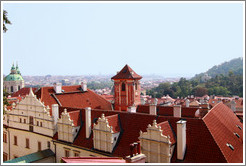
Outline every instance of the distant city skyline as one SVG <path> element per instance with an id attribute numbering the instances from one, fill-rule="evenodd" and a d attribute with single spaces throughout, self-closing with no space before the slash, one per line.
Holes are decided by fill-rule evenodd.
<path id="1" fill-rule="evenodd" d="M 206 72 L 210 68 L 214 66 L 238 57 L 244 57 L 244 46 L 245 42 L 244 35 L 244 3 L 240 2 L 230 2 L 216 3 L 212 2 L 176 3 L 166 3 L 162 2 L 148 3 L 128 3 L 130 2 L 118 3 L 114 2 L 110 3 L 101 2 L 75 3 L 12 3 L 4 2 L 2 8 L 8 12 L 8 17 L 13 25 L 7 25 L 8 31 L 2 35 L 3 37 L 3 74 L 9 74 L 12 63 L 17 61 L 22 75 L 33 75 L 37 76 L 52 75 L 115 75 L 126 63 L 140 75 L 149 75 L 153 74 L 168 77 L 191 77 L 202 72 Z"/>

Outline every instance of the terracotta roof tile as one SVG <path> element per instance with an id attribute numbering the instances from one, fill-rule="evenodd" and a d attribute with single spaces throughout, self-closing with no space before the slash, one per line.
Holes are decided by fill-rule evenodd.
<path id="1" fill-rule="evenodd" d="M 78 111 L 73 111 L 69 112 L 70 119 L 74 121 L 73 122 L 74 126 L 80 126 L 81 124 L 80 114 L 80 110 L 76 110 Z"/>
<path id="2" fill-rule="evenodd" d="M 170 136 L 170 140 L 172 145 L 176 143 L 176 138 L 175 134 L 174 134 L 172 129 L 168 121 L 163 121 L 165 122 L 162 122 L 156 125 L 161 126 L 162 131 L 163 130 L 162 134 L 166 136 Z"/>
<path id="3" fill-rule="evenodd" d="M 59 103 L 64 107 L 68 107 L 81 108 L 90 107 L 93 109 L 99 109 L 110 110 L 112 109 L 111 104 L 111 103 L 104 98 L 90 90 L 91 89 L 86 89 L 89 90 L 85 92 L 81 92 L 80 85 L 77 85 L 73 86 L 61 86 L 64 91 L 64 93 L 59 94 L 55 94 L 53 87 L 42 87 L 35 93 L 38 99 L 39 97 L 43 103 L 44 102 L 45 105 L 49 105 L 50 109 L 51 108 L 50 113 L 52 116 L 52 104 L 59 104 Z"/>
<path id="4" fill-rule="evenodd" d="M 22 88 L 18 91 L 12 94 L 11 96 L 14 97 L 18 97 L 20 94 L 21 97 L 25 97 L 28 93 L 29 95 L 30 89 L 30 87 L 26 87 Z M 37 89 L 38 88 L 32 88 L 32 90 L 34 93 Z"/>
<path id="5" fill-rule="evenodd" d="M 142 77 L 135 72 L 127 65 L 125 65 L 123 69 L 121 71 L 111 78 L 112 79 L 141 79 Z"/>
<path id="6" fill-rule="evenodd" d="M 203 119 L 208 128 L 217 144 L 228 162 L 233 163 L 243 162 L 243 126 L 239 119 L 236 116 L 232 111 L 232 110 L 222 103 L 220 103 L 215 106 L 207 113 Z M 231 144 L 234 148 L 234 150 L 230 149 L 227 145 L 227 143 Z M 241 131 L 236 125 L 239 125 L 242 129 Z M 240 137 L 239 139 L 234 133 L 237 133 Z"/>
<path id="7" fill-rule="evenodd" d="M 111 125 L 114 133 L 119 132 L 121 131 L 119 123 L 119 119 L 117 114 L 113 115 L 107 116 L 105 117 L 108 121 L 110 127 Z"/>

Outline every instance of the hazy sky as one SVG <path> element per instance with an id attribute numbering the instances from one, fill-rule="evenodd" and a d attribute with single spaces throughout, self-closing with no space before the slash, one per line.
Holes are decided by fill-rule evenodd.
<path id="1" fill-rule="evenodd" d="M 9 19 L 13 25 L 7 25 L 8 31 L 3 34 L 3 68 L 4 74 L 9 74 L 12 63 L 18 61 L 22 75 L 78 75 L 101 74 L 114 74 L 127 64 L 131 66 L 138 74 L 155 74 L 170 77 L 183 76 L 185 77 L 194 75 L 207 70 L 213 66 L 232 59 L 243 56 L 243 42 L 244 38 L 243 19 L 243 14 L 244 4 L 240 3 L 3 3 L 3 9 L 7 10 Z"/>

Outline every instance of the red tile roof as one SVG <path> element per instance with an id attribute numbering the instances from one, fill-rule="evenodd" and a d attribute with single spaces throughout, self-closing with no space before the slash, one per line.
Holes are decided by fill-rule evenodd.
<path id="1" fill-rule="evenodd" d="M 8 97 L 7 100 L 9 104 L 16 103 L 18 100 L 20 102 L 22 99 L 22 97 Z"/>
<path id="2" fill-rule="evenodd" d="M 236 116 L 232 111 L 232 110 L 222 103 L 220 103 L 215 106 L 205 115 L 203 119 L 205 123 L 212 135 L 217 144 L 221 150 L 227 161 L 227 162 L 234 163 L 243 162 L 243 126 L 239 119 Z M 231 144 L 234 148 L 234 150 L 230 149 L 227 145 L 227 143 Z M 239 125 L 242 129 L 241 131 L 236 125 Z M 237 133 L 240 137 L 239 139 L 234 133 Z"/>
<path id="3" fill-rule="evenodd" d="M 223 155 L 220 151 L 219 147 L 218 147 L 202 119 L 186 118 L 186 148 L 185 157 L 183 161 L 179 161 L 177 158 L 177 148 L 176 146 L 172 157 L 171 160 L 172 163 L 180 162 L 187 163 L 215 163 L 226 162 L 226 161 Z M 168 121 L 173 130 L 176 135 L 177 131 L 177 126 L 176 122 L 180 120 L 182 118 L 158 116 L 157 120 L 157 124 L 164 121 Z"/>
<path id="4" fill-rule="evenodd" d="M 127 162 L 123 159 L 118 157 L 62 157 L 61 160 L 66 163 L 125 163 Z"/>
<path id="5" fill-rule="evenodd" d="M 139 75 L 135 72 L 127 65 L 125 65 L 123 69 L 121 71 L 111 78 L 112 79 L 140 79 L 143 77 Z"/>
<path id="6" fill-rule="evenodd" d="M 119 123 L 119 119 L 117 114 L 113 115 L 107 116 L 105 118 L 108 120 L 109 126 L 112 126 L 112 129 L 114 133 L 119 132 L 121 131 Z"/>
<path id="7" fill-rule="evenodd" d="M 25 87 L 23 88 L 22 88 L 18 91 L 12 94 L 11 96 L 14 97 L 19 97 L 17 96 L 25 97 L 28 93 L 29 95 L 30 89 L 30 87 Z M 38 88 L 32 88 L 32 90 L 34 93 L 37 89 Z"/>
<path id="8" fill-rule="evenodd" d="M 181 110 L 181 116 L 184 117 L 188 117 L 195 118 L 195 112 L 200 108 L 194 107 L 183 107 L 181 108 L 182 112 Z"/>
<path id="9" fill-rule="evenodd" d="M 173 116 L 173 107 L 171 106 L 157 106 L 158 113 L 157 111 L 158 115 L 167 116 Z"/>
<path id="10" fill-rule="evenodd" d="M 136 112 L 140 113 L 144 113 L 149 114 L 149 105 L 138 105 L 137 108 Z"/>
<path id="11" fill-rule="evenodd" d="M 59 94 L 55 94 L 53 87 L 43 87 L 38 90 L 35 94 L 36 94 L 38 99 L 39 97 L 43 103 L 50 106 L 51 110 L 50 112 L 52 116 L 52 104 L 59 104 L 60 106 L 67 107 L 81 108 L 90 107 L 93 109 L 99 109 L 110 110 L 112 109 L 111 104 L 111 103 L 104 98 L 99 95 L 95 93 L 89 89 L 88 88 L 86 92 L 82 92 L 80 88 L 80 85 L 77 85 L 73 86 L 61 86 L 64 91 L 64 93 Z"/>
<path id="12" fill-rule="evenodd" d="M 228 117 L 225 121 L 227 127 L 221 127 L 220 128 L 222 121 L 215 119 L 219 117 L 213 115 L 216 109 L 216 107 L 206 115 L 204 119 L 192 118 L 185 118 L 187 122 L 186 127 L 186 152 L 184 160 L 182 161 L 177 160 L 177 147 L 175 147 L 174 153 L 172 157 L 171 162 L 200 163 L 207 163 L 240 162 L 243 155 L 242 150 L 239 150 L 243 148 L 242 142 L 240 146 L 240 144 L 236 144 L 231 140 L 238 140 L 238 142 L 242 141 L 242 130 L 238 129 L 235 124 L 231 122 L 227 123 L 227 119 L 230 119 L 233 114 L 227 112 L 231 110 L 226 107 L 228 106 L 223 106 L 223 111 L 220 112 L 226 112 L 222 119 L 224 119 L 227 115 Z M 165 135 L 169 135 L 173 143 L 176 139 L 177 126 L 176 122 L 182 118 L 177 118 L 172 116 L 168 116 L 152 115 L 140 113 L 131 113 L 127 112 L 111 111 L 92 109 L 91 113 L 92 129 L 97 118 L 101 117 L 103 112 L 108 119 L 110 125 L 119 127 L 119 131 L 121 131 L 118 141 L 113 151 L 112 156 L 124 157 L 131 154 L 129 146 L 132 143 L 138 141 L 139 133 L 141 129 L 145 133 L 148 125 L 148 124 L 152 124 L 154 119 L 156 119 L 158 124 L 162 126 L 164 136 Z M 90 149 L 94 148 L 93 147 L 93 132 L 88 140 L 85 136 L 85 109 L 80 109 L 81 114 L 82 124 L 80 131 L 73 144 L 79 146 Z M 215 135 L 214 136 L 214 132 L 221 133 L 225 132 L 229 136 L 221 134 L 223 135 L 219 136 L 233 145 L 235 149 L 233 153 L 229 153 L 233 156 L 228 161 L 228 156 L 224 155 L 223 148 L 231 150 L 228 146 L 221 148 Z M 228 129 L 232 129 L 240 135 L 240 138 L 238 138 L 234 135 L 227 133 Z M 216 123 L 219 127 L 212 127 L 215 131 L 210 130 L 212 123 Z M 238 125 L 243 126 L 234 116 L 233 121 L 236 121 Z M 206 120 L 211 115 L 215 116 L 211 120 Z M 74 108 L 67 108 L 68 112 L 76 109 Z M 234 161 L 232 158 L 235 157 Z"/>
<path id="13" fill-rule="evenodd" d="M 162 134 L 166 136 L 169 136 L 170 138 L 171 143 L 172 145 L 176 143 L 176 138 L 175 134 L 174 134 L 172 129 L 168 121 L 163 121 L 165 122 L 162 122 L 156 125 L 161 126 L 162 131 L 163 130 Z"/>
<path id="14" fill-rule="evenodd" d="M 81 124 L 80 114 L 80 110 L 76 110 L 78 111 L 73 111 L 69 112 L 70 119 L 74 121 L 73 122 L 74 126 L 80 126 Z"/>

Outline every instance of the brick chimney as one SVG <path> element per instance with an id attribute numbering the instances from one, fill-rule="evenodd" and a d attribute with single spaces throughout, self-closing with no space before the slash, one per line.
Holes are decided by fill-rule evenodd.
<path id="1" fill-rule="evenodd" d="M 233 99 L 230 104 L 231 105 L 231 109 L 234 113 L 236 110 L 236 103 L 234 99 Z"/>
<path id="2" fill-rule="evenodd" d="M 181 115 L 181 105 L 174 105 L 173 108 L 173 116 L 175 117 L 179 117 L 180 119 Z"/>
<path id="3" fill-rule="evenodd" d="M 138 142 L 135 142 L 131 144 L 130 145 L 131 155 L 126 157 L 126 159 L 125 157 L 126 163 L 145 163 L 145 158 L 147 157 L 143 154 L 141 154 L 140 141 L 136 141 Z"/>
<path id="4" fill-rule="evenodd" d="M 190 101 L 188 98 L 185 102 L 187 108 L 188 106 L 189 108 Z"/>
<path id="5" fill-rule="evenodd" d="M 55 93 L 62 93 L 62 84 L 60 83 L 54 83 L 53 86 L 54 84 L 54 89 Z"/>
<path id="6" fill-rule="evenodd" d="M 156 105 L 154 104 L 149 104 L 149 114 L 154 115 L 156 115 L 157 114 L 156 109 Z"/>
<path id="7" fill-rule="evenodd" d="M 175 123 L 177 123 L 177 159 L 182 160 L 184 159 L 184 157 L 186 149 L 186 122 L 185 120 L 181 120 Z"/>
<path id="8" fill-rule="evenodd" d="M 59 116 L 58 118 L 59 114 L 59 105 L 57 104 L 52 104 L 52 115 L 54 118 L 54 123 L 56 130 L 57 128 L 57 123 Z"/>
<path id="9" fill-rule="evenodd" d="M 85 119 L 86 123 L 85 121 L 86 134 L 86 138 L 89 138 L 91 133 L 91 107 L 86 107 L 85 110 Z"/>
<path id="10" fill-rule="evenodd" d="M 134 113 L 136 113 L 136 106 L 135 105 L 131 105 L 133 106 L 130 106 L 127 108 L 127 112 Z"/>
<path id="11" fill-rule="evenodd" d="M 82 81 L 81 83 L 81 87 L 82 91 L 87 91 L 87 82 L 86 81 Z"/>
<path id="12" fill-rule="evenodd" d="M 209 108 L 209 104 L 207 103 L 203 103 L 205 104 L 200 104 L 200 109 L 199 107 L 200 113 L 200 117 L 203 118 L 208 112 Z"/>

